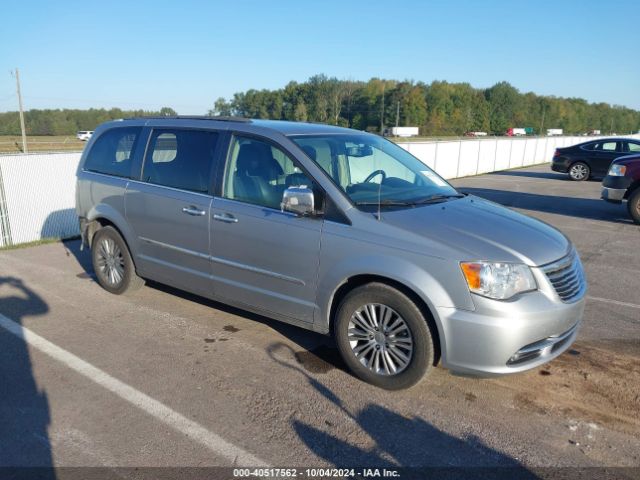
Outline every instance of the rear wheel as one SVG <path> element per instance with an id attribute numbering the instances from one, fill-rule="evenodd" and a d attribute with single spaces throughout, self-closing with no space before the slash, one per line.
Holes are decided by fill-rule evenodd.
<path id="1" fill-rule="evenodd" d="M 633 220 L 636 224 L 640 224 L 640 188 L 638 188 L 628 197 L 627 207 L 630 215 Z"/>
<path id="2" fill-rule="evenodd" d="M 92 242 L 91 249 L 93 266 L 98 282 L 105 290 L 117 295 L 135 291 L 144 285 L 144 280 L 136 274 L 134 264 L 126 244 L 116 229 L 110 226 L 106 226 L 97 231 Z"/>
<path id="3" fill-rule="evenodd" d="M 571 180 L 578 181 L 583 181 L 588 179 L 590 175 L 590 167 L 586 164 L 582 162 L 577 162 L 572 164 L 569 170 L 569 176 Z"/>
<path id="4" fill-rule="evenodd" d="M 334 332 L 336 343 L 343 359 L 354 374 L 365 381 L 382 388 L 392 390 L 407 388 L 421 380 L 432 366 L 434 361 L 434 345 L 428 325 L 420 309 L 405 295 L 396 289 L 381 283 L 371 283 L 352 290 L 342 301 L 337 311 Z"/>

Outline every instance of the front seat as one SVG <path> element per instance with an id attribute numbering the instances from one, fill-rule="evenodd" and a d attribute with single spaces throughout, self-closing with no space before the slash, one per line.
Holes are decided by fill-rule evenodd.
<path id="1" fill-rule="evenodd" d="M 274 208 L 278 208 L 281 200 L 275 185 L 269 183 L 283 174 L 281 167 L 271 154 L 269 146 L 265 144 L 247 143 L 240 146 L 236 166 L 236 170 L 233 181 L 234 193 L 234 198 L 255 204 L 264 205 Z"/>
<path id="2" fill-rule="evenodd" d="M 310 188 L 312 186 L 306 174 L 298 171 L 290 174 L 286 176 L 285 183 L 287 187 L 294 186 L 300 186 L 305 185 Z M 311 159 L 315 161 L 317 156 L 316 149 L 311 146 L 302 146 L 301 148 Z"/>

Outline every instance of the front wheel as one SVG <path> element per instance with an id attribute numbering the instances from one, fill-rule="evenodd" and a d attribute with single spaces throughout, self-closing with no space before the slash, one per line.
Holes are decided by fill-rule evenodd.
<path id="1" fill-rule="evenodd" d="M 371 283 L 351 290 L 341 302 L 336 314 L 334 333 L 336 343 L 343 359 L 352 372 L 364 381 L 385 389 L 392 390 L 404 389 L 414 385 L 424 377 L 434 363 L 434 344 L 427 322 L 419 308 L 406 295 L 394 288 L 382 283 Z"/>
<path id="2" fill-rule="evenodd" d="M 577 162 L 570 166 L 569 172 L 569 176 L 571 180 L 578 181 L 583 181 L 588 179 L 590 175 L 590 167 L 586 164 L 582 162 Z"/>
<path id="3" fill-rule="evenodd" d="M 635 224 L 640 224 L 640 188 L 638 188 L 630 195 L 628 199 L 627 206 L 629 213 Z"/>
<path id="4" fill-rule="evenodd" d="M 131 292 L 143 286 L 145 281 L 136 274 L 135 267 L 126 243 L 115 228 L 107 225 L 96 232 L 91 245 L 92 261 L 98 282 L 105 290 L 118 295 Z"/>

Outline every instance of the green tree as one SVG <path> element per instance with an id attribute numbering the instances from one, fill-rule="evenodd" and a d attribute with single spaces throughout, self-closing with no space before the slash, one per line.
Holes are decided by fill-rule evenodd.
<path id="1" fill-rule="evenodd" d="M 162 107 L 159 112 L 160 116 L 177 116 L 177 112 L 173 109 L 170 107 Z"/>
<path id="2" fill-rule="evenodd" d="M 490 105 L 490 113 L 489 118 L 491 131 L 497 134 L 503 133 L 509 128 L 515 127 L 516 115 L 520 108 L 520 95 L 517 89 L 512 86 L 507 82 L 500 82 L 487 90 L 485 94 L 486 98 Z"/>

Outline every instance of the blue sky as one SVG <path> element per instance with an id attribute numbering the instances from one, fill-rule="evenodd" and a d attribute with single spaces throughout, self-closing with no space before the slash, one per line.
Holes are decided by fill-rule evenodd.
<path id="1" fill-rule="evenodd" d="M 640 6 L 636 0 L 601 0 L 401 1 L 297 0 L 246 1 L 139 0 L 94 2 L 4 1 L 0 39 L 0 111 L 16 110 L 15 81 L 9 71 L 19 67 L 25 108 L 67 108 L 110 107 L 155 109 L 169 105 L 182 114 L 204 114 L 218 97 L 251 88 L 280 88 L 290 80 L 303 81 L 316 73 L 359 80 L 377 77 L 396 79 L 464 81 L 483 88 L 505 79 L 520 90 L 549 95 L 582 97 L 593 102 L 603 101 L 640 109 Z"/>

